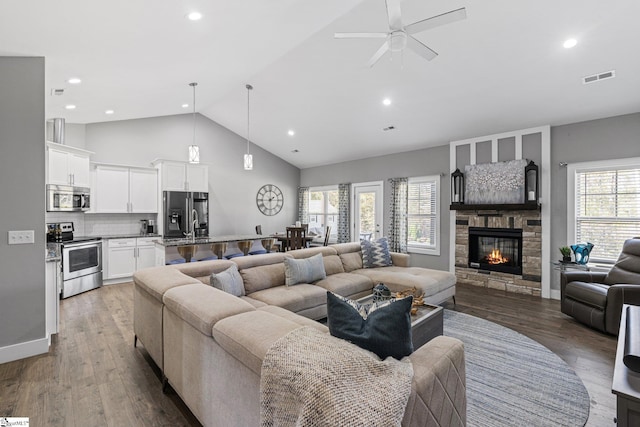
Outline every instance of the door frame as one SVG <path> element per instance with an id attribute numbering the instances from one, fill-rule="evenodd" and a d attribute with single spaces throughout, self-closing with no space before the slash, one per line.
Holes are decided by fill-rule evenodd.
<path id="1" fill-rule="evenodd" d="M 371 182 L 351 183 L 351 196 L 352 208 L 350 214 L 351 228 L 351 240 L 354 242 L 359 242 L 359 235 L 356 235 L 356 190 L 368 187 L 375 187 L 375 191 L 378 192 L 380 197 L 376 197 L 376 208 L 375 206 L 376 219 L 379 215 L 379 221 L 376 222 L 379 224 L 379 236 L 372 236 L 372 241 L 384 235 L 384 181 L 369 181 Z"/>

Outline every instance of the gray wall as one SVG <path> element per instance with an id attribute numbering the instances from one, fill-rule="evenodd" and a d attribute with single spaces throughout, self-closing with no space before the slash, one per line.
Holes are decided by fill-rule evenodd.
<path id="1" fill-rule="evenodd" d="M 200 148 L 200 162 L 209 165 L 210 217 L 210 234 L 217 235 L 255 233 L 254 226 L 261 223 L 264 234 L 282 230 L 297 219 L 297 189 L 300 177 L 300 170 L 276 156 L 252 144 L 251 149 L 254 160 L 254 170 L 248 171 L 243 170 L 243 155 L 246 149 L 246 140 L 198 113 L 196 128 L 196 143 Z M 156 159 L 187 161 L 188 146 L 192 144 L 193 122 L 192 114 L 90 124 L 86 125 L 86 141 L 83 148 L 96 153 L 92 157 L 92 161 L 148 167 Z M 266 183 L 277 185 L 284 193 L 284 206 L 281 212 L 274 216 L 265 216 L 258 211 L 255 199 L 258 189 Z"/>
<path id="2" fill-rule="evenodd" d="M 44 263 L 45 247 L 44 221 L 45 201 L 45 175 L 44 58 L 10 57 L 0 57 L 0 184 L 0 198 L 2 205 L 0 240 L 0 348 L 45 338 L 45 267 Z M 6 233 L 10 230 L 35 230 L 35 244 L 8 245 Z"/>
<path id="3" fill-rule="evenodd" d="M 388 234 L 388 227 L 390 223 L 389 210 L 391 189 L 386 179 L 400 177 L 415 177 L 429 175 L 443 174 L 440 183 L 441 195 L 440 256 L 412 254 L 412 265 L 444 270 L 448 270 L 449 238 L 449 204 L 450 200 L 449 155 L 449 145 L 443 145 L 437 147 L 347 162 L 301 170 L 301 186 L 307 187 L 311 186 L 334 185 L 341 183 L 354 183 L 384 180 L 384 235 Z"/>
<path id="4" fill-rule="evenodd" d="M 634 157 L 640 157 L 640 113 L 631 114 L 559 126 L 551 128 L 551 183 L 552 187 L 551 202 L 551 260 L 559 256 L 558 247 L 574 243 L 566 241 L 567 231 L 567 168 L 559 166 L 559 162 L 573 163 Z M 555 273 L 552 277 L 552 289 L 559 289 L 559 275 Z"/>

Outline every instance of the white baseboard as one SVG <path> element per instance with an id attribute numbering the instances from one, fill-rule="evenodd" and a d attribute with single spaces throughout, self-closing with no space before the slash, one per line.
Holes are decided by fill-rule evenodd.
<path id="1" fill-rule="evenodd" d="M 561 296 L 560 290 L 552 289 L 550 291 L 550 299 L 560 300 Z"/>
<path id="2" fill-rule="evenodd" d="M 26 342 L 3 347 L 0 347 L 0 364 L 9 362 L 41 354 L 47 353 L 49 349 L 49 337 L 45 337 L 40 339 Z"/>

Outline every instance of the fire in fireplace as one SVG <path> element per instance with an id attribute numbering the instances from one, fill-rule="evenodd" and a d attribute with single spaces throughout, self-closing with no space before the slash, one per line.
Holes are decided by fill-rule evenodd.
<path id="1" fill-rule="evenodd" d="M 522 229 L 516 229 L 487 228 L 477 227 L 469 227 L 469 267 L 483 270 L 504 272 L 518 275 L 522 275 Z"/>

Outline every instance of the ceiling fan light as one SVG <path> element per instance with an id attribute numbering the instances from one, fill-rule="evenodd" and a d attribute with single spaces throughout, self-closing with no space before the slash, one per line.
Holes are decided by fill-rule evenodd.
<path id="1" fill-rule="evenodd" d="M 407 44 L 407 34 L 403 31 L 392 31 L 389 36 L 389 49 L 393 52 L 398 52 L 403 51 Z"/>

